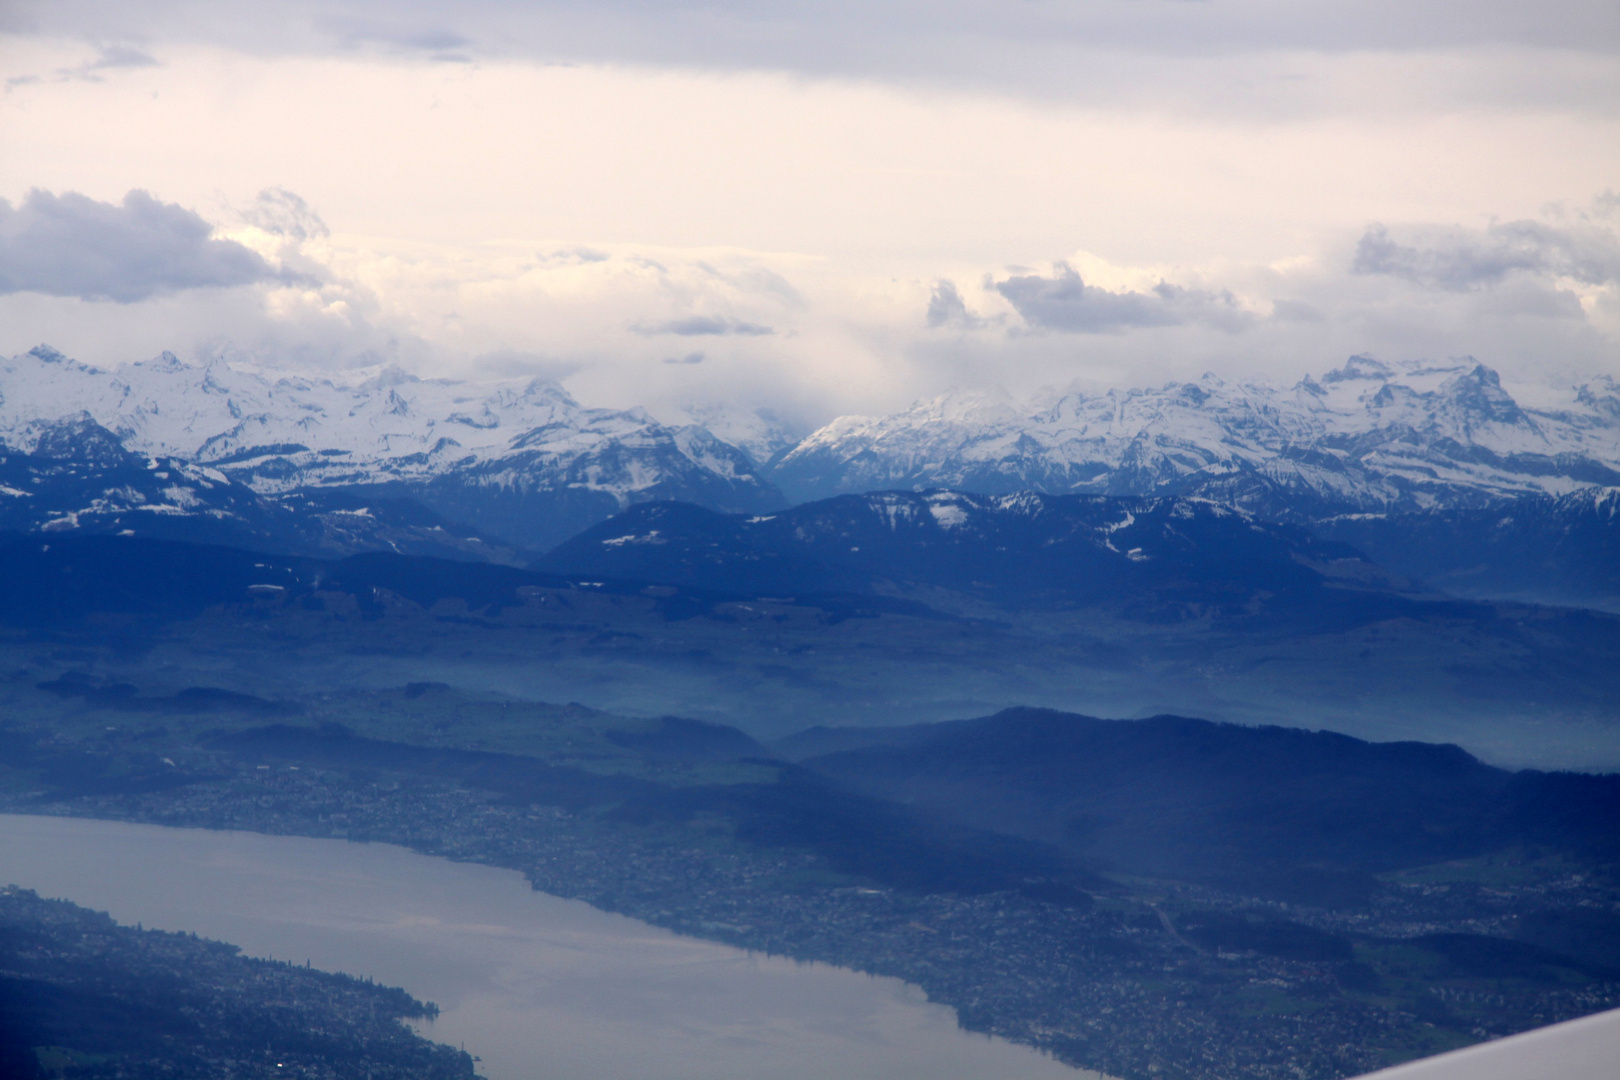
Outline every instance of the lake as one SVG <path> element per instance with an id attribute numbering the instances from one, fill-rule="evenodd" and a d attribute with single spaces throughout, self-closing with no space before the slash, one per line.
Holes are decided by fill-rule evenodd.
<path id="1" fill-rule="evenodd" d="M 436 1021 L 419 1025 L 425 1035 L 474 1052 L 489 1080 L 900 1080 L 1103 1080 L 1018 1045 L 961 1031 L 951 1008 L 930 1003 L 916 986 L 830 966 L 768 957 L 674 933 L 533 890 L 518 872 L 427 857 L 396 846 L 64 818 L 0 815 L 0 880 L 107 912 L 121 922 L 199 934 L 240 945 L 248 955 L 291 960 L 399 986 L 443 1009 Z"/>

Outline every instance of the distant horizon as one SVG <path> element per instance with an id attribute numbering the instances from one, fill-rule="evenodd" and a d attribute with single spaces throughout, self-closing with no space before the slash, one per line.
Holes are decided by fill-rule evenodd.
<path id="1" fill-rule="evenodd" d="M 93 363 L 57 350 L 50 342 L 37 342 L 33 347 L 3 354 L 12 360 L 45 349 L 100 373 L 116 377 L 120 370 L 171 358 L 188 370 L 205 370 L 217 363 L 275 384 L 283 380 L 303 380 L 353 392 L 374 383 L 382 387 L 400 381 L 478 389 L 541 385 L 553 386 L 583 408 L 625 411 L 643 407 L 662 423 L 706 425 L 702 413 L 709 411 L 713 416 L 747 414 L 767 415 L 790 428 L 803 429 L 800 439 L 841 420 L 877 418 L 902 414 L 932 403 L 975 396 L 1002 400 L 1016 408 L 1033 408 L 1072 396 L 1087 398 L 1117 393 L 1150 392 L 1214 380 L 1226 385 L 1261 387 L 1276 391 L 1295 389 L 1346 368 L 1354 360 L 1369 359 L 1393 369 L 1392 377 L 1467 371 L 1477 366 L 1502 375 L 1494 366 L 1472 355 L 1435 358 L 1387 359 L 1367 353 L 1354 353 L 1335 366 L 1300 372 L 1291 379 L 1281 371 L 1245 374 L 1210 371 L 1182 377 L 1100 386 L 1077 379 L 1066 385 L 1049 384 L 1018 393 L 1001 384 L 954 384 L 881 413 L 834 413 L 818 420 L 797 418 L 768 400 L 746 407 L 720 397 L 611 402 L 591 401 L 568 385 L 569 375 L 420 372 L 390 360 L 365 366 L 336 369 L 281 367 L 240 357 L 201 356 L 187 359 L 170 350 L 142 358 Z M 1615 384 L 1616 376 L 1603 371 L 1571 383 L 1515 382 L 1503 377 L 1503 388 L 1522 405 L 1533 410 L 1550 410 L 1575 400 L 1572 395 L 1593 384 Z"/>
<path id="2" fill-rule="evenodd" d="M 1323 12 L 1258 0 L 1197 4 L 1076 0 L 1011 8 L 970 0 L 926 7 L 902 0 L 869 5 L 503 2 L 440 5 L 292 0 L 271 15 L 242 2 L 18 0 L 0 20 L 0 318 L 15 349 L 42 341 L 95 364 L 162 351 L 332 372 L 390 362 L 422 375 L 556 378 L 593 403 L 719 399 L 745 410 L 788 401 L 804 417 L 886 413 L 951 387 L 1142 386 L 1199 376 L 1288 378 L 1363 352 L 1389 359 L 1475 355 L 1515 386 L 1569 386 L 1620 369 L 1620 31 L 1610 4 L 1572 0 L 1532 13 L 1510 3 L 1393 5 L 1376 0 Z"/>

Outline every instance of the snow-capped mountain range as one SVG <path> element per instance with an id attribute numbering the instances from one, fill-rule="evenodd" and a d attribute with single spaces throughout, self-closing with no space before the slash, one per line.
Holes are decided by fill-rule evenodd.
<path id="1" fill-rule="evenodd" d="M 0 443 L 27 454 L 64 421 L 82 414 L 112 433 L 133 453 L 194 461 L 268 496 L 314 488 L 360 489 L 412 496 L 443 514 L 533 550 L 542 550 L 635 501 L 660 498 L 689 499 L 720 509 L 751 511 L 780 506 L 780 496 L 745 452 L 696 425 L 666 426 L 641 409 L 623 411 L 583 408 L 556 384 L 542 380 L 486 385 L 420 379 L 392 370 L 355 384 L 296 377 L 270 378 L 220 362 L 190 367 L 169 354 L 109 371 L 89 367 L 44 346 L 0 363 Z"/>
<path id="2" fill-rule="evenodd" d="M 984 393 L 953 392 L 886 417 L 841 417 L 795 444 L 795 432 L 772 414 L 692 404 L 667 424 L 645 411 L 586 408 L 551 381 L 472 384 L 383 371 L 358 382 L 266 375 L 220 362 L 188 366 L 170 354 L 109 370 L 96 369 L 42 346 L 0 363 L 0 443 L 16 454 L 62 461 L 63 441 L 100 429 L 131 454 L 197 471 L 194 497 L 219 521 L 241 512 L 247 493 L 281 504 L 326 492 L 415 499 L 445 519 L 530 552 L 543 550 L 635 503 L 678 499 L 726 512 L 757 513 L 836 494 L 899 489 L 1206 497 L 1273 519 L 1315 522 L 1335 515 L 1487 506 L 1524 495 L 1554 496 L 1620 484 L 1620 385 L 1605 377 L 1576 388 L 1559 408 L 1522 408 L 1489 368 L 1472 361 L 1394 367 L 1365 356 L 1289 387 L 1216 378 L 1100 394 L 1051 394 L 1027 404 Z M 98 495 L 88 473 L 77 480 L 105 518 L 115 486 Z M 82 510 L 61 503 L 51 523 Z"/>
<path id="3" fill-rule="evenodd" d="M 1230 383 L 1215 376 L 1149 389 L 1054 395 L 1027 405 L 980 393 L 951 393 L 883 418 L 844 417 L 814 433 L 776 463 L 772 477 L 795 501 L 857 491 L 944 488 L 993 493 L 1024 490 L 1125 495 L 1203 495 L 1275 518 L 1307 519 L 1335 513 L 1475 506 L 1524 494 L 1558 495 L 1594 485 L 1620 485 L 1620 386 L 1606 376 L 1576 389 L 1565 408 L 1553 411 L 1523 409 L 1501 386 L 1496 372 L 1474 361 L 1393 367 L 1368 357 L 1353 357 L 1343 367 L 1284 389 L 1256 382 Z"/>

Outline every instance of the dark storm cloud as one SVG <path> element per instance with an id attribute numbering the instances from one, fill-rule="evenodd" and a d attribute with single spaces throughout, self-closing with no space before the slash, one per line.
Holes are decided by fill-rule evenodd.
<path id="1" fill-rule="evenodd" d="M 1562 229 L 1539 221 L 1524 220 L 1492 225 L 1484 230 L 1416 229 L 1399 238 L 1379 223 L 1369 227 L 1358 243 L 1352 268 L 1355 273 L 1389 275 L 1433 288 L 1462 291 L 1493 285 L 1514 274 L 1570 278 L 1590 286 L 1620 281 L 1620 241 L 1608 230 L 1588 225 Z"/>
<path id="2" fill-rule="evenodd" d="M 27 292 L 130 303 L 158 294 L 199 287 L 240 285 L 273 278 L 277 273 L 257 254 L 238 243 L 210 238 L 212 227 L 197 214 L 178 205 L 162 203 L 144 191 L 130 191 L 121 204 L 103 203 L 75 193 L 55 194 L 34 189 L 15 207 L 0 199 L 0 294 Z"/>
<path id="3" fill-rule="evenodd" d="M 1066 263 L 1057 263 L 1051 277 L 1032 274 L 1013 276 L 992 285 L 1032 328 L 1080 333 L 1108 333 L 1131 329 L 1200 323 L 1229 331 L 1242 330 L 1254 322 L 1254 316 L 1240 307 L 1231 292 L 1215 293 L 1189 289 L 1162 282 L 1147 292 L 1114 292 L 1085 284 L 1079 273 Z"/>
<path id="4" fill-rule="evenodd" d="M 763 336 L 775 333 L 770 327 L 729 318 L 705 316 L 693 316 L 651 325 L 639 325 L 633 328 L 635 332 L 646 335 L 672 334 L 682 336 L 707 336 L 722 335 Z"/>

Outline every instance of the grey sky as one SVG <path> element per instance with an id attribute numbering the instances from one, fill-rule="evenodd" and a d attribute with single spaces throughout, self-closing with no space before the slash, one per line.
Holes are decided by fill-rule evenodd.
<path id="1" fill-rule="evenodd" d="M 1036 0 L 1012 4 L 990 0 L 720 0 L 698 3 L 603 0 L 567 2 L 465 0 L 452 4 L 422 0 L 284 0 L 276 5 L 210 0 L 11 0 L 0 27 L 29 33 L 76 34 L 94 40 L 208 40 L 248 51 L 299 52 L 342 50 L 371 45 L 438 54 L 515 54 L 538 59 L 578 58 L 774 67 L 881 75 L 913 72 L 1010 47 L 1034 50 L 1111 48 L 1153 54 L 1194 55 L 1296 49 L 1331 52 L 1431 49 L 1508 43 L 1603 53 L 1620 48 L 1620 15 L 1604 0 L 1569 0 L 1548 6 L 1497 0 L 1378 0 L 1328 5 L 1271 0 Z"/>
<path id="2" fill-rule="evenodd" d="M 14 0 L 0 7 L 0 199 L 0 323 L 8 352 L 45 340 L 100 364 L 171 350 L 283 366 L 400 362 L 427 372 L 560 372 L 582 401 L 618 405 L 727 399 L 811 419 L 898 407 L 949 385 L 1133 384 L 1214 371 L 1293 378 L 1368 350 L 1394 359 L 1474 353 L 1515 381 L 1563 384 L 1620 367 L 1620 8 L 1610 0 L 1302 3 L 1269 0 L 963 0 L 956 2 L 470 2 Z"/>

